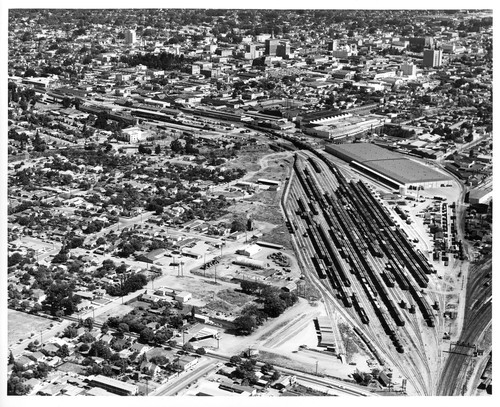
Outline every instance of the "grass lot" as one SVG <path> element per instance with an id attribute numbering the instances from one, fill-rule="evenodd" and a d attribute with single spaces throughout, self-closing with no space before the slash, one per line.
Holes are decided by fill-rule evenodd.
<path id="1" fill-rule="evenodd" d="M 32 333 L 39 333 L 39 331 L 48 328 L 53 321 L 48 319 L 27 314 L 17 311 L 9 309 L 8 312 L 8 344 L 10 345 L 15 344 L 18 339 L 25 339 Z"/>
<path id="2" fill-rule="evenodd" d="M 269 150 L 264 152 L 238 152 L 238 156 L 236 160 L 231 160 L 227 163 L 225 165 L 228 169 L 241 168 L 248 172 L 257 171 L 261 168 L 259 162 L 260 158 L 265 155 L 269 154 Z"/>
<path id="3" fill-rule="evenodd" d="M 262 238 L 265 242 L 271 242 L 282 246 L 291 251 L 292 246 L 290 234 L 288 230 L 284 224 L 282 224 L 275 228 L 269 232 L 264 234 Z"/>
<path id="4" fill-rule="evenodd" d="M 235 291 L 230 289 L 220 291 L 217 295 L 219 298 L 232 305 L 238 306 L 238 307 L 242 306 L 246 304 L 255 298 L 245 293 Z"/>
<path id="5" fill-rule="evenodd" d="M 127 314 L 133 310 L 134 308 L 133 306 L 122 304 L 118 304 L 120 305 L 116 306 L 110 310 L 96 317 L 96 322 L 101 323 L 105 322 L 110 316 L 119 317 L 123 316 Z"/>
<path id="6" fill-rule="evenodd" d="M 247 304 L 253 301 L 254 297 L 243 293 L 234 291 L 230 289 L 226 289 L 228 290 L 223 290 L 217 293 L 218 298 L 212 301 L 207 304 L 207 308 L 214 310 L 226 312 L 237 312 L 238 308 L 242 307 Z"/>

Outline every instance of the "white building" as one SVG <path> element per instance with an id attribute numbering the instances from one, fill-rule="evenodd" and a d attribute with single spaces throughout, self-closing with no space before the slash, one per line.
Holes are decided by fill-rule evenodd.
<path id="1" fill-rule="evenodd" d="M 137 42 L 136 34 L 135 30 L 128 30 L 126 31 L 125 32 L 125 43 L 128 44 L 135 44 L 136 40 Z"/>
<path id="2" fill-rule="evenodd" d="M 401 65 L 401 68 L 403 76 L 412 76 L 412 77 L 416 76 L 416 65 L 406 62 Z"/>
<path id="3" fill-rule="evenodd" d="M 127 128 L 122 130 L 124 136 L 126 140 L 130 143 L 137 143 L 137 142 L 142 140 L 146 137 L 144 133 L 139 127 L 130 127 L 132 128 Z"/>

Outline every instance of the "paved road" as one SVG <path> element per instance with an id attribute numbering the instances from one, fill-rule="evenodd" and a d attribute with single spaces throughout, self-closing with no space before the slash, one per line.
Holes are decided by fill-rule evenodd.
<path id="1" fill-rule="evenodd" d="M 150 393 L 150 396 L 169 396 L 176 395 L 180 391 L 185 388 L 189 385 L 195 382 L 200 378 L 215 368 L 216 362 L 213 360 L 205 360 L 203 363 L 196 365 L 196 367 L 189 371 L 182 373 L 178 378 L 173 381 L 159 387 L 155 391 Z"/>

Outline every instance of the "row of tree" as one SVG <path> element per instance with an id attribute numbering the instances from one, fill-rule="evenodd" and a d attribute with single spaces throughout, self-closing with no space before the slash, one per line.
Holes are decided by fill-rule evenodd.
<path id="1" fill-rule="evenodd" d="M 238 333 L 242 335 L 249 335 L 259 326 L 263 324 L 268 318 L 275 318 L 282 314 L 287 308 L 292 306 L 297 302 L 298 298 L 296 294 L 291 292 L 286 292 L 276 287 L 254 282 L 242 281 L 240 286 L 244 292 L 251 293 L 258 296 L 258 301 L 261 306 L 256 303 L 251 303 L 245 306 L 238 317 L 234 321 L 235 327 Z"/>

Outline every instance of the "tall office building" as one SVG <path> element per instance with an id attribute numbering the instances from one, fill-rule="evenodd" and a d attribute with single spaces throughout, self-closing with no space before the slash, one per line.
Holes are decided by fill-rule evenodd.
<path id="1" fill-rule="evenodd" d="M 416 74 L 416 65 L 413 64 L 408 62 L 404 62 L 401 66 L 402 74 L 405 76 L 415 76 Z"/>
<path id="2" fill-rule="evenodd" d="M 426 49 L 428 50 L 424 50 L 423 57 L 423 66 L 426 67 L 440 67 L 442 64 L 442 50 L 432 49 Z"/>
<path id="3" fill-rule="evenodd" d="M 137 39 L 135 30 L 129 30 L 125 31 L 125 43 L 128 44 L 133 44 L 135 43 Z"/>
<path id="4" fill-rule="evenodd" d="M 289 56 L 291 52 L 290 49 L 290 43 L 287 41 L 283 41 L 279 43 L 276 49 L 276 55 L 285 58 Z"/>
<path id="5" fill-rule="evenodd" d="M 276 54 L 277 48 L 279 44 L 279 40 L 278 39 L 270 38 L 272 39 L 267 39 L 265 42 L 265 54 L 271 56 L 276 56 Z"/>
<path id="6" fill-rule="evenodd" d="M 246 44 L 245 49 L 245 53 L 249 55 L 246 55 L 247 59 L 255 59 L 256 57 L 256 45 L 252 43 L 248 44 Z"/>
<path id="7" fill-rule="evenodd" d="M 265 54 L 269 56 L 276 56 L 277 48 L 279 44 L 280 41 L 278 39 L 274 38 L 274 32 L 273 30 L 271 37 L 271 38 L 265 40 Z"/>

